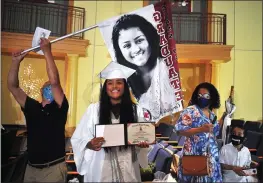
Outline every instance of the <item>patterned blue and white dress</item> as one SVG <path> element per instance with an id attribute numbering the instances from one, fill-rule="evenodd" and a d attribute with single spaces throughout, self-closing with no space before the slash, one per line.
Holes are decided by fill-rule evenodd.
<path id="1" fill-rule="evenodd" d="M 178 174 L 179 178 L 179 182 L 185 182 L 183 183 L 194 182 L 222 182 L 222 178 L 221 169 L 219 161 L 218 145 L 215 137 L 219 135 L 220 125 L 216 122 L 213 129 L 213 133 L 199 133 L 192 136 L 186 138 L 183 149 L 183 155 L 206 155 L 207 151 L 210 158 L 210 162 L 209 166 L 210 172 L 211 172 L 209 176 L 187 176 L 182 174 L 181 160 L 180 160 Z M 176 131 L 183 131 L 188 130 L 192 128 L 197 128 L 202 126 L 202 125 L 211 123 L 215 116 L 213 112 L 210 113 L 210 119 L 208 119 L 199 107 L 195 105 L 192 105 L 183 110 L 175 126 Z M 208 151 L 207 149 L 207 145 L 209 145 Z M 209 144 L 208 142 L 209 139 Z"/>

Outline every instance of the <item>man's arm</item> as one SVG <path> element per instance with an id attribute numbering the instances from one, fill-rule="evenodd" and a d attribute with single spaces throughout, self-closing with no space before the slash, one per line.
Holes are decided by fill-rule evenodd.
<path id="1" fill-rule="evenodd" d="M 20 105 L 23 109 L 25 107 L 25 103 L 27 96 L 26 94 L 19 86 L 18 74 L 21 61 L 23 60 L 26 54 L 20 55 L 21 51 L 17 51 L 19 52 L 14 52 L 12 55 L 12 62 L 8 75 L 8 79 L 7 84 L 8 82 L 8 88 L 10 92 L 11 92 L 15 99 Z"/>
<path id="2" fill-rule="evenodd" d="M 51 84 L 52 91 L 54 98 L 54 99 L 59 106 L 60 107 L 61 107 L 64 97 L 64 93 L 60 83 L 59 75 L 58 70 L 54 61 L 53 54 L 52 56 L 51 50 L 51 46 L 50 41 L 44 38 L 41 38 L 41 41 L 40 46 L 44 54 L 46 61 L 46 68 L 49 80 Z"/>
<path id="3" fill-rule="evenodd" d="M 232 170 L 236 167 L 234 166 L 225 164 L 221 163 L 221 166 L 223 170 Z"/>
<path id="4" fill-rule="evenodd" d="M 237 175 L 242 176 L 246 176 L 246 174 L 243 170 L 246 168 L 235 166 L 229 165 L 221 163 L 221 166 L 223 170 L 233 170 Z"/>

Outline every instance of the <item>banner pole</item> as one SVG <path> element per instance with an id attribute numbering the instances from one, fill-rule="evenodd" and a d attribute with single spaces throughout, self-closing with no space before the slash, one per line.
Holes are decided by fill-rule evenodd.
<path id="1" fill-rule="evenodd" d="M 88 27 L 84 29 L 71 33 L 58 38 L 51 41 L 50 42 L 51 44 L 64 39 L 75 35 L 81 33 L 95 28 L 99 26 L 98 25 L 95 25 Z M 35 50 L 40 48 L 40 46 L 36 46 L 29 49 L 25 50 L 24 51 L 20 53 L 21 55 L 28 52 Z"/>

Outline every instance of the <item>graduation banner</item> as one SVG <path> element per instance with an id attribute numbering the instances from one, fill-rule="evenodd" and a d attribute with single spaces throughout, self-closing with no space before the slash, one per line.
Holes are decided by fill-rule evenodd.
<path id="1" fill-rule="evenodd" d="M 127 79 L 128 83 L 137 102 L 144 109 L 144 117 L 149 121 L 157 121 L 163 117 L 182 110 L 183 109 L 181 87 L 174 35 L 172 22 L 171 5 L 169 1 L 162 1 L 152 5 L 150 5 L 132 12 L 119 16 L 111 18 L 99 24 L 98 25 L 113 62 L 116 62 L 137 71 Z"/>

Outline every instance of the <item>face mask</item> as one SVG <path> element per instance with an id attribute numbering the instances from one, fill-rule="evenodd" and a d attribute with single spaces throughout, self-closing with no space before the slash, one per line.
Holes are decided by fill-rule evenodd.
<path id="1" fill-rule="evenodd" d="M 204 97 L 199 97 L 198 100 L 198 105 L 200 108 L 204 108 L 209 106 L 210 104 L 210 99 L 202 98 Z"/>
<path id="2" fill-rule="evenodd" d="M 54 100 L 53 93 L 52 95 L 51 85 L 49 85 L 44 88 L 43 89 L 43 97 L 47 100 L 51 102 Z"/>
<path id="3" fill-rule="evenodd" d="M 235 135 L 231 135 L 231 141 L 234 146 L 237 146 L 243 143 L 244 139 L 244 137 L 237 136 Z"/>

